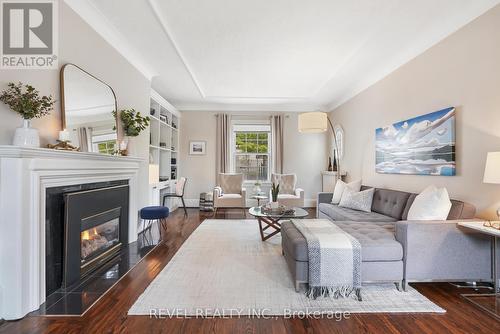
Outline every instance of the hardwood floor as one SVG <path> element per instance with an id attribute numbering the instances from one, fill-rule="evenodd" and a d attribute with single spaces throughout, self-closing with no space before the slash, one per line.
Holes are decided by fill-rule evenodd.
<path id="1" fill-rule="evenodd" d="M 349 318 L 338 321 L 331 319 L 287 319 L 283 318 L 273 319 L 242 318 L 220 319 L 152 319 L 147 316 L 128 316 L 127 312 L 138 297 L 170 260 L 182 244 L 204 219 L 212 218 L 211 214 L 205 214 L 193 209 L 188 209 L 189 217 L 185 218 L 181 209 L 171 215 L 168 222 L 169 228 L 166 239 L 108 292 L 82 317 L 51 317 L 29 316 L 19 321 L 7 322 L 0 326 L 0 333 L 500 333 L 500 323 L 461 298 L 458 293 L 473 292 L 462 289 L 458 289 L 446 283 L 433 283 L 411 284 L 419 291 L 448 312 L 444 314 L 352 314 Z M 216 218 L 242 218 L 244 212 L 240 210 L 220 211 Z"/>

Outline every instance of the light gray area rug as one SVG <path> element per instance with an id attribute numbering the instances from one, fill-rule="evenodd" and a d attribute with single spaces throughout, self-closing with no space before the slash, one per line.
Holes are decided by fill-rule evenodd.
<path id="1" fill-rule="evenodd" d="M 407 292 L 399 292 L 393 284 L 364 286 L 362 291 L 363 301 L 359 302 L 353 298 L 332 299 L 328 298 L 308 299 L 304 294 L 295 292 L 293 282 L 286 263 L 281 253 L 281 243 L 280 236 L 276 236 L 264 242 L 260 240 L 257 220 L 205 220 L 185 242 L 172 259 L 138 299 L 129 311 L 128 315 L 149 315 L 153 314 L 197 316 L 218 315 L 285 315 L 316 312 L 324 313 L 339 312 L 362 313 L 387 312 L 429 312 L 444 313 L 444 310 L 410 287 Z"/>

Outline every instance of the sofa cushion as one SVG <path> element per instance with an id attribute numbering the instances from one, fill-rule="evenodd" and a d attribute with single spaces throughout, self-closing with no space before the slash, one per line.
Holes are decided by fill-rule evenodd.
<path id="1" fill-rule="evenodd" d="M 326 215 L 331 219 L 335 221 L 351 221 L 374 222 L 393 222 L 398 220 L 391 217 L 380 214 L 376 212 L 365 212 L 341 207 L 328 203 L 320 203 L 318 208 L 320 212 L 324 213 Z"/>
<path id="2" fill-rule="evenodd" d="M 452 206 L 448 215 L 447 220 L 470 219 L 475 218 L 476 208 L 472 204 L 465 202 L 451 199 Z M 409 197 L 401 219 L 402 220 L 407 220 L 408 213 L 411 206 L 417 195 L 412 193 Z"/>
<path id="3" fill-rule="evenodd" d="M 362 250 L 362 262 L 381 261 L 402 261 L 403 251 L 401 244 L 395 240 L 394 233 L 394 224 L 390 223 L 385 224 L 347 222 L 335 222 L 335 224 L 354 237 L 360 242 Z M 300 232 L 291 222 L 287 221 L 282 223 L 282 231 L 283 245 L 285 253 L 291 256 L 297 261 L 308 261 L 307 241 Z"/>
<path id="4" fill-rule="evenodd" d="M 405 192 L 386 189 L 381 189 L 377 188 L 375 191 L 372 204 L 372 211 L 391 217 L 397 220 L 401 220 L 401 219 L 409 197 L 410 197 L 410 193 Z"/>
<path id="5" fill-rule="evenodd" d="M 374 189 L 369 189 L 357 192 L 347 187 L 343 192 L 339 206 L 344 208 L 348 208 L 365 212 L 371 212 L 372 202 L 373 201 Z"/>

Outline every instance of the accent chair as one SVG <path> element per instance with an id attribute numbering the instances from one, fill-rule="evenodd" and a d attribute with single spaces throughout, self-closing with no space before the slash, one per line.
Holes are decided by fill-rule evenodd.
<path id="1" fill-rule="evenodd" d="M 219 173 L 219 185 L 215 187 L 213 196 L 215 212 L 216 213 L 218 208 L 246 208 L 246 189 L 242 188 L 243 180 L 243 174 Z"/>
<path id="2" fill-rule="evenodd" d="M 297 179 L 296 174 L 275 174 L 273 173 L 271 177 L 271 181 L 275 183 L 280 185 L 280 191 L 278 195 L 278 202 L 282 205 L 289 207 L 304 207 L 304 190 L 300 188 L 296 188 Z M 270 200 L 272 197 L 270 191 Z"/>

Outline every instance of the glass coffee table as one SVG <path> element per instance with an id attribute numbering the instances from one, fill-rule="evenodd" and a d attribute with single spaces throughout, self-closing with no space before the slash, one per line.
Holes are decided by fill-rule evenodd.
<path id="1" fill-rule="evenodd" d="M 249 210 L 250 215 L 254 216 L 258 220 L 259 224 L 260 233 L 262 241 L 264 241 L 281 232 L 281 227 L 280 220 L 287 219 L 299 219 L 304 218 L 308 216 L 308 212 L 301 208 L 295 207 L 293 208 L 294 212 L 282 214 L 267 213 L 262 210 L 262 207 L 251 207 Z M 271 228 L 274 230 L 268 234 L 263 234 L 267 229 Z"/>

